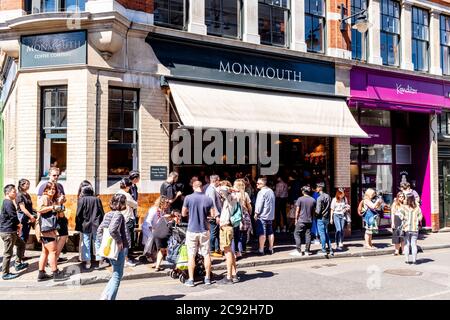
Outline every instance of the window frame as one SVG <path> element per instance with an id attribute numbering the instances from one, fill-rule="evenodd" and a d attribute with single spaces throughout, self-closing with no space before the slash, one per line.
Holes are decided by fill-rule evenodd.
<path id="1" fill-rule="evenodd" d="M 68 11 L 67 9 L 67 5 L 66 0 L 54 0 L 55 4 L 53 9 L 45 10 L 44 9 L 44 0 L 37 0 L 35 1 L 39 1 L 39 12 L 32 12 L 33 8 L 33 0 L 23 0 L 23 5 L 24 11 L 28 14 L 42 13 L 63 12 L 83 12 L 85 11 L 85 7 L 87 0 L 73 0 L 76 2 L 76 6 L 77 10 L 73 11 Z"/>
<path id="2" fill-rule="evenodd" d="M 363 34 L 357 30 L 352 28 L 351 31 L 351 36 L 352 58 L 354 60 L 363 61 L 367 61 L 367 31 Z M 365 9 L 367 9 L 367 0 L 358 0 L 351 0 L 351 11 L 350 11 L 352 15 Z M 354 15 L 351 19 L 352 26 L 356 22 L 358 17 Z M 358 42 L 359 44 L 360 52 L 356 52 L 357 46 Z M 359 3 L 356 5 L 356 1 Z"/>
<path id="3" fill-rule="evenodd" d="M 288 48 L 290 45 L 290 40 L 289 42 L 291 29 L 290 23 L 291 25 L 291 0 L 258 0 L 258 14 L 261 6 L 267 6 L 270 10 L 270 15 L 269 19 L 270 23 L 270 42 L 263 41 L 261 37 L 260 43 L 264 45 L 268 45 L 277 47 Z M 273 18 L 273 13 L 274 9 L 280 10 L 284 10 L 285 29 L 284 34 L 284 44 L 282 45 L 278 43 L 274 43 Z M 259 28 L 259 13 L 258 15 L 258 34 L 261 36 L 261 31 Z M 273 4 L 280 1 L 279 5 Z"/>
<path id="4" fill-rule="evenodd" d="M 326 41 L 326 0 L 305 0 L 305 4 L 308 2 L 308 6 L 305 5 L 305 40 L 308 52 L 319 53 L 325 53 L 326 47 L 325 49 Z M 311 18 L 311 27 L 312 27 L 314 20 L 321 20 L 323 33 L 321 38 L 322 40 L 321 46 L 321 50 L 317 51 L 310 47 L 307 42 L 308 38 L 306 34 L 307 30 L 306 29 L 306 20 Z M 311 1 L 321 2 L 322 6 L 322 12 L 316 11 L 311 10 Z M 315 31 L 310 29 L 309 33 L 310 35 Z"/>
<path id="5" fill-rule="evenodd" d="M 207 17 L 206 13 L 207 9 L 207 2 L 210 1 L 214 1 L 212 0 L 205 0 L 205 24 L 207 28 L 207 34 L 209 35 L 227 38 L 236 39 L 242 39 L 242 0 L 235 0 L 236 2 L 236 36 L 232 36 L 230 35 L 224 34 L 223 29 L 224 31 L 224 24 L 223 20 L 224 14 L 223 8 L 224 10 L 224 1 L 230 1 L 228 0 L 219 0 L 220 2 L 220 32 L 216 33 L 211 32 L 208 30 Z M 209 21 L 213 24 L 218 22 L 212 21 Z"/>
<path id="6" fill-rule="evenodd" d="M 401 57 L 400 50 L 401 52 L 401 21 L 400 19 L 402 14 L 401 9 L 400 2 L 396 0 L 381 0 L 380 21 L 381 24 L 380 29 L 380 52 L 382 60 L 382 65 L 394 66 L 399 67 L 401 63 L 400 59 Z M 388 37 L 393 37 L 396 41 L 398 50 L 394 58 L 398 63 L 389 63 L 389 42 Z M 384 26 L 384 23 L 387 19 L 388 26 Z M 381 48 L 384 44 L 385 48 L 384 53 Z M 385 37 L 386 41 L 383 41 L 383 37 Z M 387 12 L 384 10 L 386 5 Z M 396 11 L 396 5 L 399 10 Z M 398 11 L 398 17 L 395 15 Z M 397 31 L 395 27 L 395 26 L 398 26 Z M 384 57 L 386 54 L 386 62 Z M 392 24 L 390 23 L 392 18 Z"/>
<path id="7" fill-rule="evenodd" d="M 131 170 L 139 170 L 139 129 L 140 95 L 140 90 L 137 88 L 114 86 L 108 86 L 108 109 L 107 150 L 108 154 L 107 155 L 108 160 L 107 163 L 107 174 L 108 180 L 114 180 L 122 178 L 127 175 L 113 175 L 109 173 L 110 168 L 109 165 L 109 149 L 131 149 L 133 153 L 132 167 Z M 134 113 L 134 129 L 124 127 L 124 91 L 136 92 L 136 107 L 132 109 Z M 110 125 L 110 109 L 111 111 L 110 102 L 112 101 L 111 96 L 111 90 L 121 90 L 120 126 L 111 128 Z M 134 143 L 123 143 L 123 136 L 124 132 L 134 132 Z M 121 141 L 117 142 L 110 141 L 110 133 L 113 131 L 121 131 Z"/>
<path id="8" fill-rule="evenodd" d="M 412 6 L 412 16 L 411 23 L 412 27 L 411 38 L 412 55 L 411 57 L 413 66 L 415 71 L 421 71 L 428 72 L 430 68 L 430 40 L 429 28 L 430 16 L 429 12 L 425 9 L 420 7 Z M 426 68 L 419 69 L 418 65 L 419 63 L 419 44 L 426 46 L 426 56 L 422 62 L 422 65 L 426 66 Z M 414 30 L 419 28 L 423 28 L 426 32 L 424 37 L 417 36 Z M 424 18 L 425 16 L 421 13 L 426 13 L 426 24 L 421 21 L 420 17 Z M 415 17 L 416 15 L 419 21 L 415 21 Z M 416 58 L 414 60 L 414 53 Z M 423 32 L 423 30 L 420 31 Z"/>
<path id="9" fill-rule="evenodd" d="M 450 16 L 442 14 L 440 16 L 440 63 L 443 75 L 450 75 Z M 447 50 L 447 64 L 446 62 L 447 68 L 445 68 L 444 59 L 444 52 L 446 48 Z M 448 30 L 447 28 L 448 25 Z"/>
<path id="10" fill-rule="evenodd" d="M 188 17 L 189 7 L 189 1 L 187 0 L 156 0 L 152 3 L 154 3 L 154 8 L 156 7 L 156 3 L 159 1 L 163 1 L 167 2 L 168 20 L 168 22 L 161 22 L 156 20 L 156 15 L 154 11 L 153 15 L 154 13 L 154 25 L 157 26 L 165 27 L 175 29 L 186 31 L 187 30 L 189 15 Z M 170 12 L 171 14 L 171 2 L 173 1 L 181 1 L 183 6 L 183 25 L 179 25 L 170 23 L 171 17 Z"/>

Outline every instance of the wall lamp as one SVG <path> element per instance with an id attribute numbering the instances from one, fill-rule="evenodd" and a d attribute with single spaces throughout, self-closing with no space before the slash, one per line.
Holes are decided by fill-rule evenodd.
<path id="1" fill-rule="evenodd" d="M 367 9 L 363 9 L 359 12 L 347 17 L 345 17 L 345 13 L 347 9 L 345 5 L 341 3 L 341 5 L 337 7 L 340 8 L 340 16 L 341 14 L 340 23 L 340 30 L 345 32 L 346 28 L 347 20 L 353 18 L 353 17 L 357 17 L 355 24 L 353 24 L 352 28 L 357 30 L 361 33 L 365 33 L 371 25 L 367 18 Z"/>

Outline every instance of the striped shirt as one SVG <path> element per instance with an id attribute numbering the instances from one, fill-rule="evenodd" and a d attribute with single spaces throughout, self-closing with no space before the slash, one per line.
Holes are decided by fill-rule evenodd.
<path id="1" fill-rule="evenodd" d="M 403 216 L 403 231 L 408 232 L 418 232 L 419 230 L 419 225 L 421 222 L 423 217 L 422 212 L 419 206 L 418 206 L 414 209 L 407 206 L 403 206 L 400 210 Z"/>

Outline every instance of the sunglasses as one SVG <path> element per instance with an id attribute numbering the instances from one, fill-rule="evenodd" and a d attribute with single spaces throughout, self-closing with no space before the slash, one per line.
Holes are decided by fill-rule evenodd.
<path id="1" fill-rule="evenodd" d="M 61 175 L 52 175 L 52 177 L 59 177 Z"/>

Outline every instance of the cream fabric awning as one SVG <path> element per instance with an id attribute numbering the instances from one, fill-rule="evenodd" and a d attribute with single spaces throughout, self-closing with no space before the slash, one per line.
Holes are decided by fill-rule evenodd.
<path id="1" fill-rule="evenodd" d="M 295 134 L 313 136 L 348 137 L 367 137 L 366 133 L 362 130 L 354 119 L 344 100 L 324 97 L 315 97 L 304 95 L 273 92 L 267 93 L 263 91 L 222 86 L 169 80 L 170 90 L 183 125 L 187 127 L 230 129 L 253 131 L 277 132 L 281 134 Z"/>

